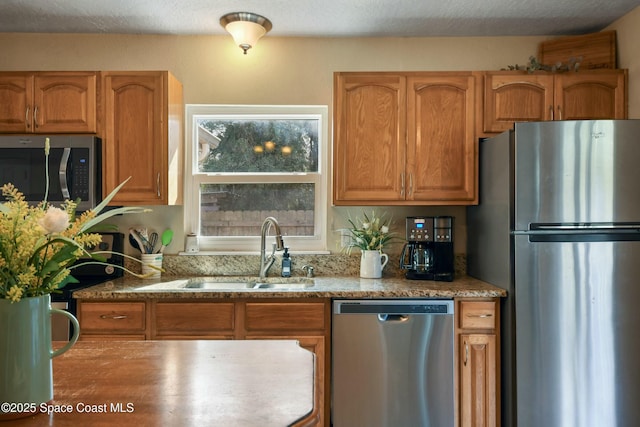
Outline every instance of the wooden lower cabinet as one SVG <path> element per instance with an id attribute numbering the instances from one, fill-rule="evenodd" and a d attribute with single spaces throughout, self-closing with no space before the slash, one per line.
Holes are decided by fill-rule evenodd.
<path id="1" fill-rule="evenodd" d="M 331 308 L 330 299 L 232 299 L 207 300 L 182 298 L 177 300 L 163 299 L 125 302 L 101 301 L 78 301 L 78 318 L 81 325 L 81 340 L 126 340 L 137 339 L 170 340 L 213 339 L 278 339 L 297 340 L 302 347 L 314 353 L 316 362 L 315 371 L 314 410 L 294 426 L 329 426 L 330 410 L 330 330 Z"/>
<path id="2" fill-rule="evenodd" d="M 81 340 L 114 340 L 151 339 L 155 340 L 228 339 L 297 339 L 300 346 L 313 352 L 316 359 L 314 401 L 314 411 L 295 426 L 329 426 L 330 408 L 331 300 L 314 298 L 304 299 L 219 299 L 213 300 L 180 298 L 134 301 L 78 301 L 78 316 L 81 326 Z M 457 298 L 456 303 L 455 344 L 456 348 L 457 422 L 458 427 L 500 427 L 499 314 L 499 300 L 491 298 Z"/>
<path id="3" fill-rule="evenodd" d="M 499 375 L 499 304 L 497 299 L 484 300 L 478 299 L 460 299 L 455 301 L 457 314 L 456 331 L 458 390 L 458 426 L 463 427 L 497 427 L 501 424 L 499 418 L 500 410 Z"/>
<path id="4" fill-rule="evenodd" d="M 85 302 L 79 301 L 77 315 L 81 327 L 80 340 L 128 340 L 147 339 L 146 333 L 148 324 L 147 317 L 148 312 L 145 301 L 109 302 Z"/>
<path id="5" fill-rule="evenodd" d="M 171 302 L 157 301 L 153 303 L 154 311 L 151 335 L 153 339 L 234 339 L 235 314 L 235 304 L 231 302 Z"/>
<path id="6" fill-rule="evenodd" d="M 330 407 L 330 400 L 327 395 L 330 388 L 330 353 L 329 347 L 330 337 L 330 299 L 312 301 L 279 302 L 249 301 L 245 302 L 242 312 L 242 328 L 245 332 L 244 339 L 295 339 L 299 341 L 300 346 L 313 352 L 316 357 L 315 383 L 314 397 L 315 401 L 313 413 L 294 426 L 318 426 L 329 425 Z"/>

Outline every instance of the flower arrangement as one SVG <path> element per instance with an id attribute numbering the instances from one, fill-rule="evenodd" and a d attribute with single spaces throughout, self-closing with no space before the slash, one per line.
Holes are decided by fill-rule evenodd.
<path id="1" fill-rule="evenodd" d="M 97 251 L 90 254 L 87 249 L 96 246 L 101 240 L 101 236 L 93 231 L 104 220 L 118 214 L 144 212 L 148 209 L 133 207 L 118 208 L 101 213 L 103 209 L 128 180 L 124 181 L 115 189 L 94 209 L 87 211 L 76 217 L 76 202 L 68 200 L 59 207 L 51 206 L 47 201 L 49 184 L 48 174 L 49 138 L 45 139 L 46 175 L 47 179 L 45 197 L 37 206 L 30 206 L 21 192 L 10 183 L 3 185 L 0 190 L 7 201 L 0 204 L 0 298 L 7 299 L 17 303 L 21 298 L 44 295 L 54 292 L 69 283 L 78 283 L 71 275 L 75 262 L 83 257 L 89 257 L 88 263 L 105 263 L 104 252 Z"/>
<path id="2" fill-rule="evenodd" d="M 389 228 L 391 223 L 391 219 L 386 219 L 384 214 L 378 217 L 374 210 L 369 217 L 366 213 L 363 213 L 363 219 L 356 218 L 355 222 L 351 218 L 348 220 L 352 227 L 348 230 L 350 234 L 351 240 L 346 249 L 349 254 L 353 248 L 358 248 L 361 250 L 375 250 L 382 251 L 384 245 L 395 239 L 394 233 L 391 233 Z"/>

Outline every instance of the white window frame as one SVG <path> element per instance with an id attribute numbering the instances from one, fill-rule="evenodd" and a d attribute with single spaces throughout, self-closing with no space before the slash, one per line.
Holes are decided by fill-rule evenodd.
<path id="1" fill-rule="evenodd" d="M 198 234 L 200 223 L 200 185 L 208 183 L 313 183 L 315 187 L 314 236 L 284 236 L 285 245 L 289 247 L 291 252 L 328 253 L 327 244 L 327 219 L 329 186 L 328 167 L 330 151 L 328 133 L 328 107 L 320 105 L 230 105 L 186 104 L 186 110 L 184 204 L 184 232 Z M 225 119 L 243 118 L 258 119 L 278 118 L 285 119 L 320 119 L 318 133 L 319 140 L 318 155 L 318 173 L 210 173 L 198 171 L 197 134 L 198 130 L 194 121 L 212 115 L 221 116 Z M 236 252 L 249 253 L 259 253 L 260 245 L 260 236 L 198 236 L 199 254 Z"/>

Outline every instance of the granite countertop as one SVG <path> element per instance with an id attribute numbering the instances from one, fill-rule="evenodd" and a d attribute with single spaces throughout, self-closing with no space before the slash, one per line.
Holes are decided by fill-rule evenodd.
<path id="1" fill-rule="evenodd" d="M 80 299 L 115 299 L 119 300 L 134 299 L 183 298 L 443 298 L 466 297 L 506 297 L 506 291 L 490 284 L 467 276 L 458 277 L 452 282 L 409 280 L 402 277 L 384 277 L 380 279 L 364 279 L 352 276 L 320 276 L 313 278 L 314 286 L 300 286 L 306 279 L 301 277 L 284 279 L 273 277 L 267 278 L 273 283 L 288 281 L 299 285 L 290 288 L 262 289 L 185 289 L 186 280 L 196 278 L 201 281 L 207 279 L 201 276 L 167 276 L 157 279 L 141 279 L 126 277 L 110 281 L 74 292 L 74 297 Z M 211 280 L 238 281 L 251 278 L 247 276 L 214 276 Z"/>

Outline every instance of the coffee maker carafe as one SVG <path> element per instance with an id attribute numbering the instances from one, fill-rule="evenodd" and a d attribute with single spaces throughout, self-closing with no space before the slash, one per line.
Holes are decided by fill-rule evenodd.
<path id="1" fill-rule="evenodd" d="M 406 238 L 408 242 L 404 245 L 400 259 L 400 268 L 408 270 L 405 275 L 407 279 L 421 280 L 452 281 L 454 276 L 453 233 L 453 217 L 447 216 L 440 216 L 436 217 L 406 217 Z"/>

